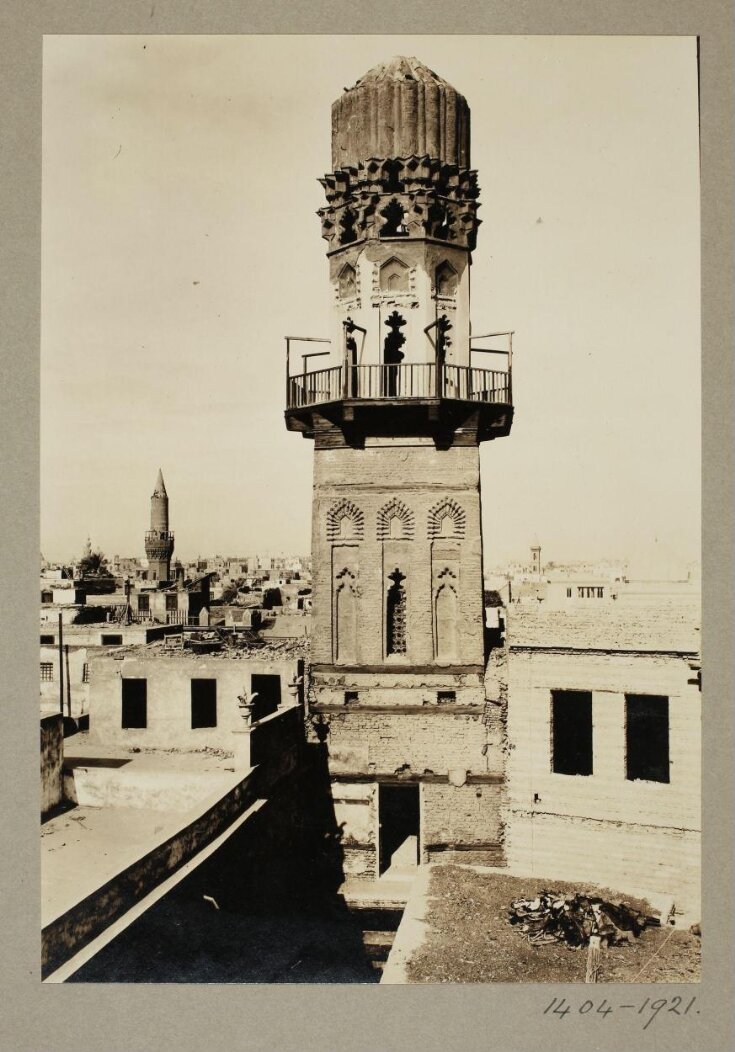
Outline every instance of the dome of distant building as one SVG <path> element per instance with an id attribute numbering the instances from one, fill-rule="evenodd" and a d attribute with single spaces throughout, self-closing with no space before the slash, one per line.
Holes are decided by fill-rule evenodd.
<path id="1" fill-rule="evenodd" d="M 332 108 L 332 160 L 334 170 L 355 166 L 371 158 L 389 158 L 428 157 L 466 169 L 470 164 L 470 112 L 466 99 L 447 82 L 414 57 L 398 56 L 371 69 L 335 101 Z"/>

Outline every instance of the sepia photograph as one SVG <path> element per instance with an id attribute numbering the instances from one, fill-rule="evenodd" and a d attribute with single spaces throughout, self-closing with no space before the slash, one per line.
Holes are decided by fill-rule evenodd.
<path id="1" fill-rule="evenodd" d="M 40 708 L 41 973 L 44 983 L 417 984 L 663 984 L 701 982 L 701 385 L 699 75 L 696 36 L 58 35 L 44 36 L 42 90 Z M 649 1026 L 666 1001 L 641 1007 Z M 696 986 L 676 1012 L 695 1012 Z"/>

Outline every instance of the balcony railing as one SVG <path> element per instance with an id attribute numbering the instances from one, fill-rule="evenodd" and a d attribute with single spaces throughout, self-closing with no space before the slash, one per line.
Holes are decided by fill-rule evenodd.
<path id="1" fill-rule="evenodd" d="M 342 400 L 371 400 L 450 399 L 507 405 L 511 405 L 511 380 L 509 371 L 430 363 L 417 364 L 336 366 L 288 377 L 288 408 L 293 409 Z"/>
<path id="2" fill-rule="evenodd" d="M 145 533 L 145 543 L 154 543 L 161 542 L 166 543 L 174 540 L 174 535 L 173 531 L 154 530 L 150 530 Z"/>

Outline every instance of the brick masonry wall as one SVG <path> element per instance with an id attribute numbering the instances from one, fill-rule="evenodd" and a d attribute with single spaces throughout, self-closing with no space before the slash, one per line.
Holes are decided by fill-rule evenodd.
<path id="1" fill-rule="evenodd" d="M 332 595 L 333 577 L 346 567 L 357 576 L 358 599 L 357 664 L 382 664 L 385 660 L 385 595 L 389 584 L 388 575 L 397 565 L 406 578 L 407 612 L 407 653 L 405 658 L 388 658 L 392 664 L 435 664 L 433 601 L 438 575 L 448 564 L 454 571 L 459 602 L 458 649 L 456 664 L 483 665 L 482 544 L 480 518 L 479 465 L 478 447 L 464 446 L 438 450 L 430 439 L 367 439 L 365 449 L 340 448 L 315 450 L 312 538 L 313 554 L 313 662 L 330 664 L 333 659 Z M 351 501 L 363 515 L 363 538 L 338 541 L 337 563 L 333 557 L 333 544 L 327 533 L 327 514 L 342 498 Z M 430 538 L 428 522 L 430 510 L 444 498 L 454 499 L 464 512 L 463 538 Z M 394 497 L 409 508 L 413 522 L 410 540 L 378 538 L 378 513 Z"/>
<path id="2" fill-rule="evenodd" d="M 599 882 L 667 891 L 677 886 L 692 901 L 698 893 L 700 863 L 701 795 L 701 697 L 686 659 L 672 655 L 602 654 L 523 651 L 510 653 L 509 669 L 508 738 L 511 744 L 508 768 L 508 861 L 530 873 L 554 875 L 595 880 Z M 670 783 L 626 779 L 625 761 L 625 693 L 665 695 L 669 698 Z M 589 776 L 563 775 L 552 772 L 551 739 L 551 689 L 592 690 L 593 740 L 593 773 Z"/>
<path id="3" fill-rule="evenodd" d="M 461 849 L 455 853 L 460 861 L 467 861 L 469 849 L 475 848 L 486 863 L 502 864 L 503 854 L 502 786 L 490 784 L 458 786 L 423 782 L 419 784 L 420 802 L 420 848 L 422 860 L 427 861 L 440 852 L 443 859 L 455 847 Z M 351 783 L 336 781 L 331 785 L 335 820 L 339 831 L 342 865 L 347 876 L 370 878 L 377 876 L 379 823 L 379 792 L 377 783 Z"/>
<path id="4" fill-rule="evenodd" d="M 498 749 L 488 749 L 482 754 L 488 737 L 480 709 L 476 715 L 421 714 L 367 713 L 359 711 L 327 715 L 329 726 L 328 742 L 330 774 L 392 774 L 402 769 L 419 776 L 428 773 L 446 775 L 451 768 L 473 773 L 503 775 L 503 757 Z"/>
<path id="5" fill-rule="evenodd" d="M 422 787 L 423 844 L 425 849 L 435 845 L 459 844 L 463 845 L 482 844 L 501 844 L 503 835 L 501 812 L 501 787 L 496 785 L 466 785 L 461 787 L 439 784 L 427 784 Z"/>

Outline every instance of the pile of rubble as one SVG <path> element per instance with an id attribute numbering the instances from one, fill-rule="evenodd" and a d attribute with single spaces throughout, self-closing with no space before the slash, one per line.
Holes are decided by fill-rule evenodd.
<path id="1" fill-rule="evenodd" d="M 612 903 L 592 895 L 577 894 L 568 896 L 544 889 L 535 899 L 516 899 L 510 904 L 509 923 L 519 927 L 532 945 L 561 942 L 572 950 L 588 944 L 592 936 L 600 936 L 600 945 L 618 945 L 629 941 L 631 935 L 636 938 L 648 925 L 660 925 L 660 918 L 646 915 L 622 902 Z"/>

